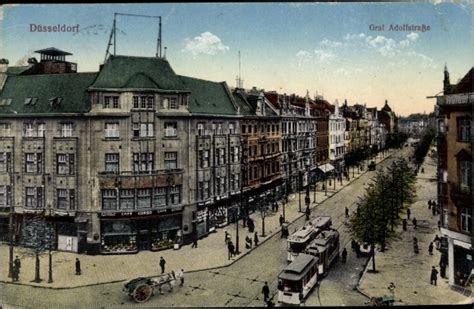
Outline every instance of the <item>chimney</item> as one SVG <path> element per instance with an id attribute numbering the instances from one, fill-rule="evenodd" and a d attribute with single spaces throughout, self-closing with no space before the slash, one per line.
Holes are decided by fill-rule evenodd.
<path id="1" fill-rule="evenodd" d="M 9 61 L 6 59 L 2 58 L 1 60 L 0 58 L 0 91 L 2 91 L 7 78 L 7 72 Z"/>

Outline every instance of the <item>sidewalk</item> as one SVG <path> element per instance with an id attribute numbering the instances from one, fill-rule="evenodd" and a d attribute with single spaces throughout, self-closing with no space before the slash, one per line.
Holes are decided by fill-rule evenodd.
<path id="1" fill-rule="evenodd" d="M 462 304 L 472 303 L 472 299 L 450 289 L 447 278 L 443 280 L 438 273 L 437 286 L 430 285 L 430 277 L 432 265 L 439 271 L 440 252 L 434 248 L 433 255 L 429 255 L 428 250 L 429 243 L 433 240 L 436 234 L 440 235 L 437 225 L 439 215 L 433 216 L 427 205 L 428 200 L 436 200 L 437 185 L 436 178 L 436 162 L 428 155 L 423 163 L 424 173 L 418 173 L 416 188 L 416 201 L 411 207 L 411 214 L 406 232 L 400 225 L 397 229 L 397 235 L 385 252 L 377 252 L 375 258 L 376 268 L 379 272 L 375 274 L 366 272 L 373 267 L 370 260 L 358 286 L 359 291 L 369 297 L 377 297 L 390 294 L 387 288 L 392 281 L 395 285 L 395 300 L 401 300 L 402 304 L 417 305 Z M 417 237 L 419 245 L 419 254 L 415 254 L 413 250 L 413 237 Z M 417 229 L 413 229 L 412 220 L 414 216 L 419 222 Z"/>
<path id="2" fill-rule="evenodd" d="M 48 254 L 40 256 L 40 270 L 42 282 L 38 283 L 31 282 L 34 277 L 34 258 L 27 249 L 15 247 L 14 256 L 18 255 L 22 264 L 19 282 L 11 283 L 11 279 L 7 277 L 8 273 L 7 265 L 9 248 L 6 244 L 0 245 L 0 259 L 2 263 L 0 271 L 0 282 L 59 289 L 64 288 L 70 288 L 116 282 L 127 280 L 142 276 L 154 276 L 160 273 L 159 261 L 161 256 L 166 260 L 165 272 L 183 270 L 187 272 L 223 267 L 230 265 L 247 254 L 251 254 L 252 249 L 245 249 L 245 238 L 248 234 L 253 239 L 253 234 L 249 233 L 247 228 L 243 228 L 240 220 L 239 231 L 239 249 L 241 253 L 229 261 L 227 247 L 224 241 L 224 231 L 227 230 L 230 234 L 235 245 L 236 228 L 235 223 L 219 229 L 202 239 L 198 241 L 198 248 L 193 248 L 189 245 L 184 246 L 177 250 L 170 249 L 158 252 L 142 251 L 136 254 L 122 255 L 104 255 L 92 256 L 73 253 L 53 251 L 53 283 L 47 283 L 48 277 Z M 265 220 L 265 231 L 266 237 L 261 237 L 262 229 L 262 222 L 259 210 L 250 216 L 255 221 L 255 231 L 259 234 L 260 245 L 273 236 L 280 237 L 279 215 L 284 211 L 280 203 L 279 211 L 274 213 L 270 211 Z M 323 202 L 366 172 L 366 170 L 359 172 L 355 171 L 355 179 L 350 172 L 350 182 L 344 179 L 342 185 L 336 181 L 336 191 L 333 184 L 328 188 L 327 197 L 324 191 L 318 190 L 316 199 L 317 204 L 313 203 L 314 191 L 310 191 L 311 209 Z M 301 208 L 303 212 L 299 212 L 299 199 L 298 194 L 290 194 L 288 204 L 285 208 L 286 221 L 291 223 L 303 216 L 306 206 L 304 202 L 305 191 L 301 192 Z M 80 258 L 81 263 L 82 275 L 75 276 L 75 258 Z M 381 160 L 381 154 L 377 159 L 378 164 Z M 290 234 L 294 229 L 290 225 Z M 392 152 L 384 157 L 388 157 Z"/>

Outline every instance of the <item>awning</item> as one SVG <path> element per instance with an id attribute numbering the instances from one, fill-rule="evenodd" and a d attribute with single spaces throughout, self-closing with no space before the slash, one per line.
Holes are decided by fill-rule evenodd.
<path id="1" fill-rule="evenodd" d="M 330 163 L 325 163 L 327 164 L 324 164 L 318 167 L 318 169 L 320 169 L 323 173 L 327 173 L 335 169 L 334 168 Z"/>

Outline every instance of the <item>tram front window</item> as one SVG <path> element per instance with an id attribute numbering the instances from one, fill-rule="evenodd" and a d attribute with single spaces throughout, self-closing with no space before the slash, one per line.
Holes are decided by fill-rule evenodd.
<path id="1" fill-rule="evenodd" d="M 302 252 L 305 248 L 305 244 L 301 243 L 297 243 L 289 242 L 288 245 L 288 250 L 292 252 Z"/>
<path id="2" fill-rule="evenodd" d="M 300 292 L 301 290 L 301 283 L 302 282 L 298 281 L 282 280 L 282 284 L 278 286 L 281 287 L 283 292 Z"/>

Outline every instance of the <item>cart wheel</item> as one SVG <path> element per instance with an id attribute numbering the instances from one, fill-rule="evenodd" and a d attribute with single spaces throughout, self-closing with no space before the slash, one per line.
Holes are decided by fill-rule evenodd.
<path id="1" fill-rule="evenodd" d="M 135 302 L 142 303 L 140 302 L 145 302 L 150 299 L 150 298 L 152 294 L 152 287 L 146 284 L 142 284 L 138 286 L 134 289 L 133 296 Z"/>

